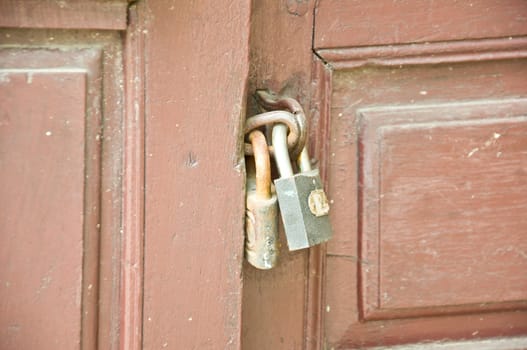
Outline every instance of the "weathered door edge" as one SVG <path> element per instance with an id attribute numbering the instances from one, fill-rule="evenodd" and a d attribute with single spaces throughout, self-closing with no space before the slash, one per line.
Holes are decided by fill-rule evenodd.
<path id="1" fill-rule="evenodd" d="M 145 220 L 143 332 L 142 343 L 144 347 L 191 348 L 216 347 L 236 349 L 240 347 L 241 309 L 241 269 L 243 256 L 244 186 L 243 161 L 241 157 L 241 127 L 244 114 L 249 48 L 250 1 L 237 2 L 235 7 L 230 1 L 203 1 L 191 2 L 147 1 L 145 5 L 145 82 Z"/>
<path id="2" fill-rule="evenodd" d="M 144 37 L 144 27 L 145 7 L 143 1 L 131 5 L 128 10 L 128 27 L 125 34 L 124 45 L 125 103 L 125 112 L 123 130 L 123 188 L 122 193 L 123 199 L 121 255 L 120 313 L 119 348 L 125 350 L 142 350 L 142 335 L 143 321 L 142 317 L 143 299 L 143 282 L 144 216 L 144 198 L 145 194 L 144 161 L 145 104 L 144 63 L 145 48 Z"/>

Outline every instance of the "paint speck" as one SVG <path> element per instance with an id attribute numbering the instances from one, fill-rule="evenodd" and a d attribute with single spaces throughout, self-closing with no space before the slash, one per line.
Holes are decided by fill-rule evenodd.
<path id="1" fill-rule="evenodd" d="M 331 156 L 334 157 L 335 157 L 335 153 L 331 153 Z"/>
<path id="2" fill-rule="evenodd" d="M 148 321 L 151 322 L 152 320 L 152 318 L 150 317 L 148 317 Z"/>
<path id="3" fill-rule="evenodd" d="M 425 90 L 423 90 L 418 93 L 421 95 L 426 95 L 429 93 Z"/>
<path id="4" fill-rule="evenodd" d="M 496 155 L 497 158 L 501 157 L 502 153 L 503 152 L 497 152 Z"/>
<path id="5" fill-rule="evenodd" d="M 495 132 L 496 133 L 493 133 L 494 140 L 495 139 L 497 139 L 501 137 L 501 134 Z"/>
<path id="6" fill-rule="evenodd" d="M 339 113 L 338 116 L 338 117 L 342 117 L 343 115 L 343 113 Z"/>
<path id="7" fill-rule="evenodd" d="M 33 75 L 32 73 L 28 73 L 26 79 L 27 84 L 31 84 L 33 79 Z"/>
<path id="8" fill-rule="evenodd" d="M 168 342 L 166 342 L 161 346 L 164 348 L 166 348 L 168 346 Z"/>
<path id="9" fill-rule="evenodd" d="M 197 157 L 193 152 L 189 152 L 188 155 L 185 165 L 189 168 L 193 168 L 197 167 L 199 163 Z"/>
<path id="10" fill-rule="evenodd" d="M 473 149 L 467 154 L 467 158 L 469 158 L 474 154 L 479 151 L 479 148 L 475 148 Z"/>
<path id="11" fill-rule="evenodd" d="M 52 134 L 52 132 L 50 131 L 46 131 L 45 134 L 47 136 L 51 136 Z"/>
<path id="12" fill-rule="evenodd" d="M 194 318 L 190 317 L 189 316 L 188 321 L 192 321 L 193 319 Z"/>
<path id="13" fill-rule="evenodd" d="M 479 331 L 474 331 L 472 334 L 472 336 L 477 336 L 475 335 L 479 334 Z"/>
<path id="14" fill-rule="evenodd" d="M 330 305 L 327 305 L 326 308 L 326 312 L 330 312 L 331 308 L 330 309 Z"/>
<path id="15" fill-rule="evenodd" d="M 142 31 L 145 35 L 146 34 L 148 33 L 148 29 L 147 31 L 146 29 Z"/>
<path id="16" fill-rule="evenodd" d="M 93 287 L 93 285 L 91 284 L 88 285 L 88 290 L 91 290 Z"/>

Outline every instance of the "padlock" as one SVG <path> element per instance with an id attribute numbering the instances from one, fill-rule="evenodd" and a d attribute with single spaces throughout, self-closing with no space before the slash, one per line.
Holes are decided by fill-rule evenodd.
<path id="1" fill-rule="evenodd" d="M 299 159 L 299 165 L 300 173 L 294 175 L 292 168 L 286 140 L 287 128 L 284 124 L 276 124 L 272 131 L 272 143 L 274 147 L 274 156 L 280 177 L 274 181 L 281 215 L 288 244 L 289 250 L 296 250 L 310 247 L 327 241 L 333 236 L 329 220 L 329 204 L 323 188 L 318 169 L 312 170 L 307 148 L 303 149 Z"/>
<path id="2" fill-rule="evenodd" d="M 247 159 L 246 218 L 246 242 L 245 246 L 246 258 L 250 264 L 259 269 L 270 269 L 276 266 L 278 257 L 278 207 L 277 198 L 271 182 L 271 173 L 270 156 L 265 136 L 261 131 L 256 130 L 249 133 L 249 139 L 252 145 L 254 157 Z"/>

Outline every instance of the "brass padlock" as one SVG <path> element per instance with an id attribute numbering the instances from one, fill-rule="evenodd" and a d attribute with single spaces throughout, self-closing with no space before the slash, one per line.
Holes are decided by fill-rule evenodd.
<path id="1" fill-rule="evenodd" d="M 271 174 L 270 157 L 267 142 L 264 134 L 260 131 L 256 130 L 249 133 L 249 139 L 252 145 L 253 158 L 248 158 L 246 163 L 247 171 L 246 210 L 246 242 L 245 246 L 246 258 L 250 264 L 259 269 L 270 269 L 276 266 L 278 257 L 278 207 L 277 198 L 271 183 Z"/>
<path id="2" fill-rule="evenodd" d="M 280 176 L 274 182 L 278 199 L 280 211 L 288 244 L 289 250 L 296 250 L 310 247 L 327 241 L 333 236 L 329 220 L 329 204 L 323 188 L 318 169 L 312 170 L 307 148 L 303 149 L 299 159 L 300 174 L 293 174 L 292 168 L 287 145 L 287 127 L 283 124 L 276 124 L 272 131 L 272 142 L 274 149 L 274 156 Z"/>

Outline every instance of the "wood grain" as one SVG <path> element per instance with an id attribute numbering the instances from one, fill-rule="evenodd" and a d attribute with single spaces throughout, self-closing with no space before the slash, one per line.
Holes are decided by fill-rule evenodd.
<path id="1" fill-rule="evenodd" d="M 31 121 L 31 128 L 40 129 L 48 117 L 59 118 L 50 112 L 42 115 L 40 110 L 64 108 L 61 119 L 64 125 L 73 124 L 72 118 L 76 116 L 80 134 L 75 136 L 75 140 L 82 143 L 82 151 L 76 153 L 80 160 L 60 155 L 68 149 L 68 145 L 62 146 L 60 137 L 55 139 L 61 152 L 49 154 L 51 164 L 56 165 L 53 171 L 68 171 L 71 162 L 81 162 L 81 166 L 73 166 L 82 170 L 82 178 L 74 191 L 68 187 L 65 191 L 52 178 L 42 185 L 52 199 L 61 195 L 66 198 L 81 193 L 83 206 L 81 212 L 60 217 L 61 225 L 53 232 L 68 236 L 70 230 L 64 231 L 69 222 L 75 222 L 80 217 L 82 221 L 82 268 L 76 277 L 81 283 L 82 314 L 79 314 L 82 330 L 80 344 L 86 349 L 113 349 L 118 345 L 120 240 L 121 197 L 120 168 L 121 147 L 120 128 L 123 101 L 120 93 L 122 61 L 119 34 L 110 32 L 71 32 L 47 30 L 5 30 L 0 33 L 4 45 L 0 50 L 2 66 L 9 71 L 25 73 L 27 85 L 32 85 L 33 76 L 41 74 L 53 80 L 54 75 L 77 73 L 85 78 L 77 89 L 71 87 L 64 90 L 60 86 L 44 84 L 42 93 L 30 93 L 22 99 L 9 99 L 9 103 L 31 108 L 27 114 Z M 50 219 L 55 211 L 59 213 L 68 209 L 68 205 L 62 203 L 60 209 L 53 203 L 55 210 L 45 211 Z M 33 317 L 39 317 L 44 324 L 51 314 L 35 312 Z M 57 256 L 57 250 L 47 251 L 43 242 L 41 248 L 51 256 Z M 27 166 L 31 165 L 35 158 L 26 153 Z M 15 130 L 15 139 L 24 135 L 23 130 Z M 61 241 L 54 236 L 45 243 L 50 244 Z M 63 181 L 65 185 L 74 180 L 74 176 Z M 42 108 L 31 107 L 33 100 Z M 37 160 L 45 161 L 47 156 L 41 155 Z M 33 332 L 28 342 L 39 333 Z M 25 251 L 21 247 L 17 247 L 21 254 Z M 81 97 L 76 96 L 80 91 L 84 92 Z M 47 206 L 41 202 L 41 210 Z M 70 142 L 67 136 L 63 142 Z M 55 163 L 60 160 L 67 163 Z M 59 336 L 56 341 L 62 341 Z"/>
<path id="2" fill-rule="evenodd" d="M 84 174 L 85 75 L 82 71 L 46 73 L 28 70 L 18 72 L 2 70 L 0 88 L 1 119 L 0 124 L 1 155 L 0 164 L 2 171 L 0 193 L 2 199 L 0 229 L 0 265 L 3 269 L 0 273 L 0 345 L 1 349 L 40 348 L 80 348 L 81 316 L 83 282 L 91 283 L 90 289 L 98 286 L 97 281 L 82 281 L 84 238 L 83 230 L 84 208 Z M 90 235 L 96 234 L 95 227 L 91 227 Z M 97 324 L 90 324 L 87 328 L 95 329 Z M 32 104 L 22 103 L 31 99 Z"/>
<path id="3" fill-rule="evenodd" d="M 523 101 L 527 94 L 525 81 L 526 61 L 520 58 L 503 59 L 482 55 L 475 61 L 429 64 L 425 57 L 415 56 L 415 65 L 385 65 L 382 59 L 363 65 L 343 67 L 325 73 L 332 87 L 330 106 L 329 195 L 333 203 L 334 238 L 328 245 L 326 332 L 329 347 L 350 348 L 365 346 L 386 346 L 441 339 L 482 339 L 488 337 L 522 335 L 526 333 L 524 260 L 521 256 L 525 244 L 523 215 L 519 214 L 526 203 L 516 190 L 526 185 L 520 174 L 524 166 L 524 117 L 527 110 Z M 480 206 L 464 199 L 467 192 L 457 192 L 458 176 L 477 185 L 468 198 L 480 196 Z M 513 136 L 508 140 L 502 139 L 510 157 L 502 160 L 493 149 L 509 127 Z M 435 186 L 446 191 L 447 202 L 443 197 L 433 198 L 432 192 L 418 190 Z M 451 203 L 463 206 L 461 217 L 446 217 L 452 210 Z M 434 251 L 444 257 L 436 264 L 430 262 Z M 403 191 L 390 198 L 392 185 Z M 415 220 L 413 225 L 398 229 L 398 224 Z M 445 228 L 437 237 L 432 226 Z M 426 174 L 420 187 L 418 180 L 420 173 Z M 469 227 L 475 231 L 455 234 Z M 432 132 L 432 141 L 422 138 Z M 418 251 L 413 248 L 422 244 L 425 249 Z M 413 207 L 409 212 L 404 209 L 407 204 Z M 418 116 L 414 111 L 428 111 Z M 443 161 L 443 166 L 436 166 L 437 161 Z M 508 51 L 504 45 L 499 51 Z"/>
<path id="4" fill-rule="evenodd" d="M 125 89 L 126 100 L 123 136 L 124 137 L 123 174 L 122 256 L 121 261 L 120 313 L 119 328 L 120 332 L 119 345 L 121 350 L 142 350 L 143 308 L 144 224 L 144 165 L 145 155 L 144 151 L 145 115 L 144 104 L 145 100 L 144 65 L 145 48 L 144 37 L 144 3 L 132 5 L 129 10 L 129 27 L 127 31 L 124 49 Z"/>
<path id="5" fill-rule="evenodd" d="M 363 309 L 365 318 L 383 318 L 441 314 L 456 311 L 452 306 L 463 306 L 464 310 L 476 309 L 480 311 L 506 309 L 521 309 L 527 307 L 527 280 L 522 272 L 527 270 L 526 259 L 527 242 L 522 235 L 527 229 L 527 222 L 523 213 L 526 204 L 522 193 L 526 191 L 527 147 L 524 136 L 527 129 L 527 100 L 513 99 L 479 103 L 467 103 L 412 107 L 406 106 L 373 108 L 362 111 L 359 142 L 363 153 L 359 181 L 362 185 L 361 259 L 370 262 L 362 267 Z"/>
<path id="6" fill-rule="evenodd" d="M 451 0 L 435 1 L 403 0 L 404 1 L 321 0 L 317 8 L 314 48 L 336 48 L 360 46 L 392 45 L 408 43 L 421 43 L 520 36 L 527 34 L 527 3 L 522 0 L 486 0 L 464 1 Z"/>
<path id="7" fill-rule="evenodd" d="M 242 348 L 247 349 L 318 349 L 320 345 L 320 334 L 321 326 L 319 317 L 320 283 L 321 272 L 319 264 L 324 260 L 318 256 L 319 250 L 315 252 L 302 251 L 290 253 L 287 249 L 287 244 L 282 231 L 280 237 L 282 247 L 277 268 L 269 271 L 259 271 L 244 263 L 244 270 Z M 268 89 L 285 94 L 298 100 L 304 107 L 311 127 L 314 121 L 310 108 L 313 92 L 311 86 L 311 68 L 313 57 L 311 49 L 314 1 L 269 1 L 252 1 L 251 30 L 249 94 L 253 93 L 257 89 Z M 249 95 L 248 106 L 249 116 L 258 113 L 251 95 Z M 315 133 L 311 133 L 311 141 Z"/>
<path id="8" fill-rule="evenodd" d="M 127 8 L 128 4 L 126 0 L 64 0 L 60 1 L 48 0 L 4 0 L 0 2 L 0 27 L 34 28 L 81 29 L 97 29 L 120 30 L 126 29 L 127 22 Z"/>
<path id="9" fill-rule="evenodd" d="M 242 283 L 241 276 L 243 253 L 245 205 L 241 126 L 244 118 L 246 85 L 248 70 L 250 1 L 235 2 L 223 1 L 156 1 L 148 2 L 145 13 L 146 75 L 146 99 L 145 220 L 143 342 L 143 348 L 179 348 L 183 349 L 214 348 L 238 349 L 240 345 Z"/>

